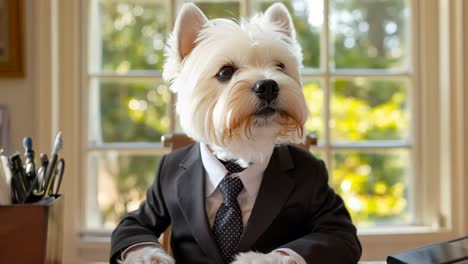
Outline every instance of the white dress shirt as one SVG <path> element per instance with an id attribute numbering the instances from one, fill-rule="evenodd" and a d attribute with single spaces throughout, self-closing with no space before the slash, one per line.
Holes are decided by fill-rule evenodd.
<path id="1" fill-rule="evenodd" d="M 223 197 L 221 192 L 217 187 L 228 173 L 228 171 L 225 167 L 211 152 L 205 144 L 200 144 L 201 157 L 203 165 L 207 173 L 205 181 L 205 204 L 210 226 L 212 226 L 214 222 L 217 210 L 221 205 L 223 201 Z M 233 176 L 239 176 L 244 186 L 244 188 L 239 194 L 237 198 L 242 212 L 242 218 L 244 227 L 246 226 L 256 199 L 263 175 L 263 172 L 266 168 L 267 164 L 260 164 L 252 164 L 240 173 L 233 174 Z"/>
<path id="2" fill-rule="evenodd" d="M 207 174 L 205 182 L 205 193 L 206 197 L 205 204 L 210 226 L 212 226 L 214 222 L 217 210 L 221 205 L 223 201 L 223 197 L 221 192 L 218 187 L 223 178 L 228 174 L 228 170 L 225 167 L 212 153 L 206 145 L 201 143 L 200 148 L 202 162 Z M 240 173 L 234 174 L 234 176 L 239 176 L 244 186 L 244 188 L 239 194 L 237 198 L 242 212 L 242 217 L 244 228 L 247 224 L 250 216 L 258 193 L 263 176 L 263 174 L 271 157 L 267 157 L 264 163 L 256 163 L 252 164 Z M 285 248 L 281 248 L 274 251 L 285 253 L 293 258 L 297 264 L 307 264 L 303 257 L 291 249 Z"/>
<path id="3" fill-rule="evenodd" d="M 218 188 L 218 186 L 222 180 L 228 173 L 228 171 L 222 163 L 216 158 L 205 144 L 200 143 L 200 151 L 203 165 L 207 173 L 205 181 L 205 204 L 210 226 L 212 226 L 214 222 L 217 210 L 221 205 L 223 201 L 223 197 L 221 192 Z M 244 189 L 240 193 L 237 198 L 242 212 L 242 217 L 244 228 L 247 224 L 250 216 L 259 190 L 263 175 L 263 173 L 268 164 L 270 157 L 267 156 L 264 163 L 254 163 L 241 172 L 234 175 L 239 177 L 244 185 Z M 291 249 L 287 248 L 279 248 L 279 249 L 274 250 L 290 256 L 295 260 L 296 264 L 307 264 L 303 257 Z M 158 245 L 153 242 L 143 242 L 131 246 L 122 252 L 122 259 L 129 250 L 135 246 L 148 245 Z"/>

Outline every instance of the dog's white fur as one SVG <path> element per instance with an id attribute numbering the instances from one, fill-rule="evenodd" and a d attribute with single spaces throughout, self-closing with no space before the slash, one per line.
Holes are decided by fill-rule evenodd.
<path id="1" fill-rule="evenodd" d="M 271 5 L 264 14 L 260 14 L 249 20 L 242 19 L 239 23 L 225 19 L 208 20 L 204 14 L 193 4 L 184 4 L 179 14 L 166 51 L 167 58 L 162 77 L 171 84 L 170 89 L 177 94 L 176 109 L 184 132 L 196 141 L 207 144 L 218 158 L 226 160 L 234 160 L 245 168 L 249 163 L 262 162 L 271 154 L 275 145 L 281 143 L 301 143 L 304 137 L 303 129 L 308 113 L 302 90 L 299 69 L 302 65 L 301 49 L 296 40 L 294 27 L 288 11 L 284 5 L 279 3 Z M 275 105 L 276 111 L 273 115 L 265 116 L 257 115 L 261 101 L 252 90 L 255 82 L 271 78 L 278 84 L 279 92 Z M 138 259 L 148 263 L 174 263 L 161 248 L 151 246 L 134 250 L 127 254 L 124 263 L 134 263 Z M 267 254 L 249 252 L 238 255 L 234 263 L 294 263 L 291 257 L 275 252 Z M 220 81 L 215 77 L 219 70 L 225 65 L 234 65 L 237 70 L 231 79 L 225 82 Z M 284 69 L 277 65 L 284 64 Z"/>
<path id="2" fill-rule="evenodd" d="M 281 4 L 274 4 L 262 15 L 258 15 L 248 21 L 242 19 L 239 25 L 232 20 L 222 19 L 208 20 L 202 12 L 193 4 L 187 4 L 182 7 L 167 49 L 167 59 L 163 74 L 164 79 L 171 82 L 170 90 L 177 93 L 176 109 L 184 132 L 196 141 L 208 144 L 219 158 L 238 160 L 241 165 L 264 160 L 271 152 L 275 144 L 290 142 L 299 143 L 304 139 L 303 126 L 308 114 L 302 90 L 299 70 L 302 60 L 300 47 L 295 39 L 292 21 L 286 8 Z M 272 78 L 278 83 L 280 90 L 277 104 L 280 111 L 269 119 L 254 116 L 260 102 L 257 96 L 251 91 L 255 81 Z M 220 68 L 228 64 L 234 64 L 238 69 L 232 79 L 225 83 L 220 82 L 214 77 Z M 285 65 L 284 73 L 275 65 L 280 62 Z"/>
<path id="3" fill-rule="evenodd" d="M 165 252 L 162 248 L 155 246 L 143 246 L 145 247 L 140 247 L 127 253 L 124 261 L 120 262 L 122 264 L 133 264 L 137 263 L 146 264 L 175 264 L 174 259 Z"/>
<path id="4" fill-rule="evenodd" d="M 164 250 L 159 247 L 153 246 L 147 246 L 136 250 L 132 251 L 128 253 L 126 259 L 120 264 L 133 264 L 137 263 L 148 264 L 176 264 L 173 258 L 167 254 Z M 255 252 L 248 252 L 246 253 L 241 253 L 237 255 L 235 260 L 230 264 L 295 264 L 296 262 L 292 257 L 275 252 L 272 252 L 268 254 L 264 254 Z"/>

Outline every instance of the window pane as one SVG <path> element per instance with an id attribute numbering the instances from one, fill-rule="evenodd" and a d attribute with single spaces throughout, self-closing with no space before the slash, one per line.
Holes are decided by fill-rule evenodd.
<path id="1" fill-rule="evenodd" d="M 89 32 L 91 42 L 89 47 L 90 51 L 89 67 L 92 72 L 101 71 L 109 71 L 121 73 L 125 73 L 131 70 L 161 70 L 163 63 L 163 52 L 165 41 L 167 35 L 168 11 L 164 1 L 153 1 L 107 0 L 90 0 L 90 12 L 91 20 Z"/>
<path id="2" fill-rule="evenodd" d="M 411 187 L 409 186 L 410 172 L 410 158 L 409 151 L 405 149 L 394 149 L 392 150 L 373 152 L 369 153 L 354 151 L 336 151 L 333 155 L 333 164 L 331 182 L 336 192 L 340 194 L 345 201 L 347 207 L 350 212 L 354 222 L 361 226 L 395 225 L 400 224 L 411 224 L 413 220 L 413 215 L 411 211 L 411 202 L 408 197 Z"/>
<path id="3" fill-rule="evenodd" d="M 89 135 L 89 141 L 92 143 L 109 142 L 158 142 L 163 134 L 169 131 L 170 124 L 168 113 L 169 92 L 165 84 L 161 82 L 153 81 L 117 81 L 95 80 L 91 82 L 89 101 L 89 115 L 88 119 Z"/>
<path id="4" fill-rule="evenodd" d="M 240 15 L 240 5 L 238 1 L 195 1 L 196 5 L 200 8 L 209 19 L 220 18 L 233 18 L 238 19 Z"/>
<path id="5" fill-rule="evenodd" d="M 90 153 L 88 157 L 88 162 L 89 174 L 86 191 L 86 205 L 87 215 L 86 228 L 100 228 L 113 229 L 123 216 L 129 212 L 137 209 L 141 201 L 145 199 L 146 192 L 154 180 L 158 162 L 161 157 L 156 155 L 127 155 L 112 151 L 102 153 Z"/>
<path id="6" fill-rule="evenodd" d="M 290 12 L 295 26 L 297 38 L 302 48 L 303 56 L 303 63 L 305 67 L 315 68 L 319 68 L 320 64 L 320 33 L 323 23 L 323 0 L 294 0 L 290 1 L 279 1 L 284 3 Z M 266 10 L 270 5 L 277 1 L 252 1 L 251 6 L 253 13 Z"/>
<path id="7" fill-rule="evenodd" d="M 322 89 L 320 81 L 316 80 L 309 81 L 303 81 L 303 90 L 309 112 L 309 117 L 305 125 L 307 132 L 311 132 L 316 133 L 319 141 L 324 140 L 324 108 L 323 104 L 324 100 L 323 89 Z"/>
<path id="8" fill-rule="evenodd" d="M 407 139 L 409 136 L 409 125 L 410 113 L 408 105 L 409 101 L 408 94 L 408 81 L 391 80 L 371 80 L 364 78 L 356 78 L 352 80 L 335 80 L 332 84 L 331 109 L 331 119 L 329 123 L 330 127 L 331 137 L 332 141 L 350 141 L 373 140 L 390 140 Z"/>
<path id="9" fill-rule="evenodd" d="M 334 62 L 336 68 L 362 68 L 383 69 L 408 68 L 407 58 L 410 46 L 407 31 L 409 28 L 409 5 L 407 1 L 403 0 L 354 0 L 350 1 L 338 0 L 331 0 L 330 24 L 332 37 L 332 51 L 334 48 Z"/>

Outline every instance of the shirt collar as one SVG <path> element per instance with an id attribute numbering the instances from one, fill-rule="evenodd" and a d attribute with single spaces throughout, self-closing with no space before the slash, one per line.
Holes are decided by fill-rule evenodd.
<path id="1" fill-rule="evenodd" d="M 203 143 L 200 143 L 200 149 L 202 161 L 204 167 L 207 173 L 206 186 L 206 197 L 211 196 L 218 186 L 222 180 L 228 173 L 227 169 L 224 166 L 213 154 L 209 149 L 207 145 Z M 256 163 L 252 164 L 243 171 L 238 174 L 249 196 L 254 199 L 256 198 L 262 179 L 263 173 L 267 166 L 269 161 L 269 157 L 262 163 Z"/>

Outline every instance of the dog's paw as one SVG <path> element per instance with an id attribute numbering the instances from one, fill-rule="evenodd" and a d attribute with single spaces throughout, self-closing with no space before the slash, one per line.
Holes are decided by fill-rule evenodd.
<path id="1" fill-rule="evenodd" d="M 125 258 L 121 263 L 122 264 L 175 264 L 175 260 L 165 252 L 162 248 L 152 246 L 148 246 L 132 251 L 130 251 Z"/>
<path id="2" fill-rule="evenodd" d="M 246 253 L 242 253 L 236 256 L 236 257 L 235 261 L 230 264 L 296 264 L 295 260 L 291 257 L 286 255 L 283 255 L 277 252 L 272 252 L 268 254 L 265 254 L 253 252 L 248 252 Z"/>

